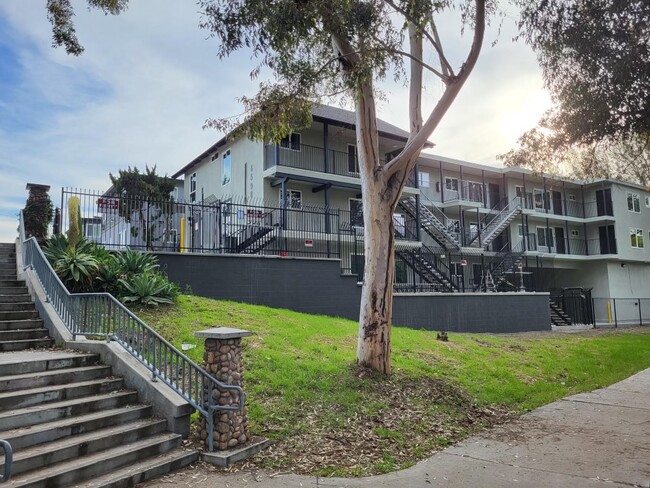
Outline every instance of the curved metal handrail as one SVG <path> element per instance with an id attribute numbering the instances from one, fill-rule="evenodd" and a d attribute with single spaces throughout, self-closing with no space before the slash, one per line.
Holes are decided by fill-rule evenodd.
<path id="1" fill-rule="evenodd" d="M 12 473 L 13 455 L 13 451 L 11 445 L 8 441 L 4 440 L 0 440 L 0 447 L 4 452 L 4 459 L 5 457 L 4 466 L 4 473 L 0 477 L 0 483 L 9 481 L 11 477 Z"/>
<path id="2" fill-rule="evenodd" d="M 240 411 L 244 406 L 245 396 L 242 387 L 222 383 L 190 359 L 134 314 L 109 293 L 70 293 L 60 280 L 43 253 L 35 238 L 25 239 L 22 211 L 20 217 L 21 224 L 20 235 L 25 269 L 32 268 L 46 295 L 47 299 L 75 339 L 77 335 L 105 337 L 116 342 L 151 372 L 153 381 L 160 380 L 207 418 L 211 432 L 213 424 L 213 411 Z M 239 399 L 236 405 L 216 405 L 212 396 L 214 389 L 234 392 Z M 213 448 L 213 436 L 208 436 L 210 452 Z"/>

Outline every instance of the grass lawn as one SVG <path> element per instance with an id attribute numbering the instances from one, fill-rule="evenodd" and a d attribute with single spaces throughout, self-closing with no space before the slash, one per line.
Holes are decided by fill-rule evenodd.
<path id="1" fill-rule="evenodd" d="M 182 295 L 176 307 L 137 311 L 139 316 L 178 347 L 184 342 L 199 344 L 188 355 L 202 364 L 202 341 L 193 337 L 193 331 L 216 326 L 229 326 L 252 330 L 253 336 L 245 339 L 245 386 L 253 433 L 272 438 L 276 444 L 256 458 L 257 465 L 283 470 L 322 475 L 355 476 L 385 472 L 406 467 L 437 450 L 470 434 L 567 395 L 606 386 L 650 366 L 650 329 L 633 329 L 613 331 L 591 331 L 573 334 L 531 333 L 515 335 L 449 334 L 449 342 L 436 341 L 436 333 L 396 327 L 392 330 L 393 375 L 387 379 L 354 367 L 357 327 L 354 321 Z"/>

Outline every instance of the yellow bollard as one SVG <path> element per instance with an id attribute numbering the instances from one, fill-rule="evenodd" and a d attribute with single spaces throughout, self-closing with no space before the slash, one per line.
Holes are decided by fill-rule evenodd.
<path id="1" fill-rule="evenodd" d="M 611 324 L 612 322 L 612 314 L 611 303 L 608 299 L 607 305 L 608 323 Z"/>
<path id="2" fill-rule="evenodd" d="M 185 219 L 183 216 L 180 221 L 180 253 L 183 253 L 185 249 L 184 245 L 185 241 Z"/>

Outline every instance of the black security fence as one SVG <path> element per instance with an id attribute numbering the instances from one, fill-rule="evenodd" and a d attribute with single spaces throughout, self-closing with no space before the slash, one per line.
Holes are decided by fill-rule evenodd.
<path id="1" fill-rule="evenodd" d="M 594 315 L 591 289 L 587 289 L 579 287 L 572 288 L 565 288 L 559 289 L 555 288 L 550 290 L 550 301 L 561 309 L 570 319 L 572 324 L 594 325 Z"/>
<path id="2" fill-rule="evenodd" d="M 595 327 L 615 327 L 641 325 L 650 325 L 650 298 L 605 298 L 597 297 L 592 299 L 595 322 Z"/>

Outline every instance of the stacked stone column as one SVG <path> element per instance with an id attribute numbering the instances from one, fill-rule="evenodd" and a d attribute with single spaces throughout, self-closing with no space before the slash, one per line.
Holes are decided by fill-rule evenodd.
<path id="1" fill-rule="evenodd" d="M 195 336 L 205 339 L 204 366 L 209 373 L 222 383 L 243 387 L 243 372 L 241 342 L 241 337 L 250 336 L 251 332 L 234 328 L 220 327 L 197 332 Z M 209 426 L 206 418 L 202 419 L 201 437 L 207 449 L 210 434 L 212 435 L 215 450 L 224 450 L 236 448 L 248 442 L 250 437 L 246 406 L 242 410 L 229 412 L 217 411 L 214 414 L 213 432 L 208 432 Z M 239 395 L 233 391 L 224 391 L 214 388 L 212 391 L 213 405 L 237 405 L 239 401 Z M 207 405 L 207 396 L 211 393 L 207 390 L 204 394 Z"/>

